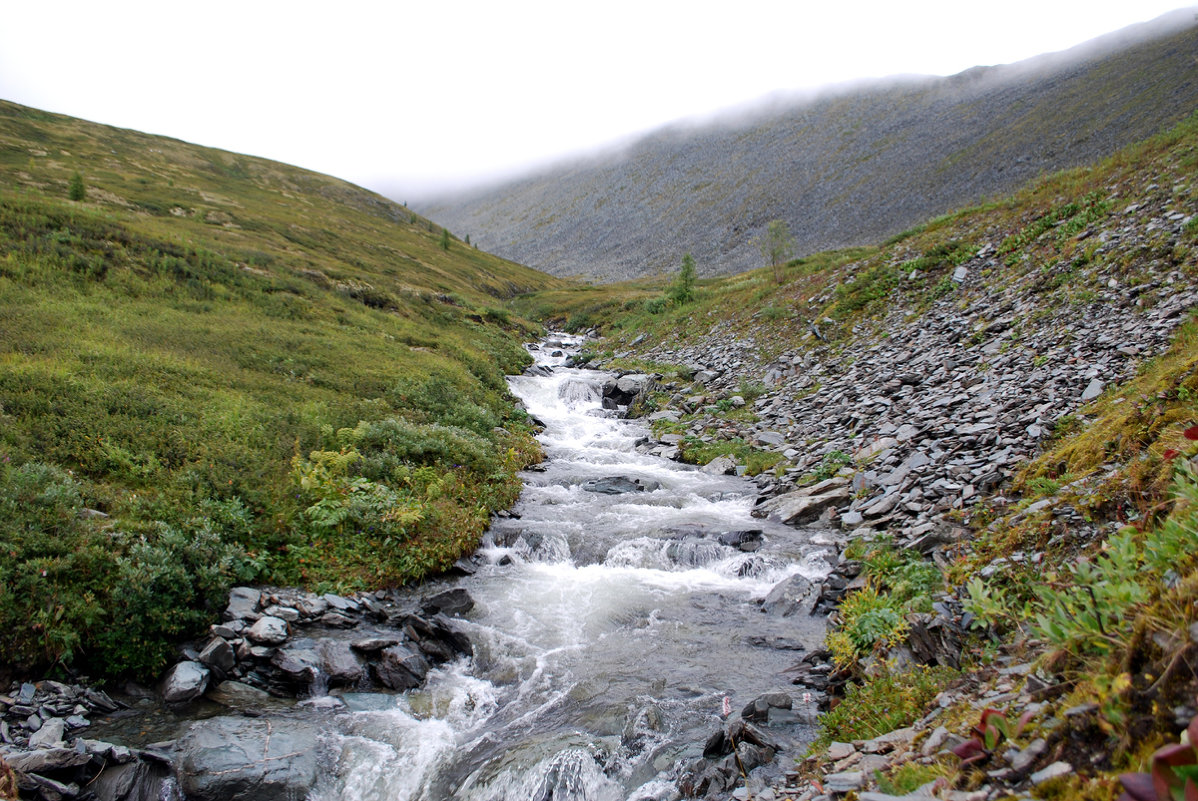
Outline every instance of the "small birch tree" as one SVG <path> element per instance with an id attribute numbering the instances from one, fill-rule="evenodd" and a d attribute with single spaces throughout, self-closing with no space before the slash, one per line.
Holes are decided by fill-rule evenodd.
<path id="1" fill-rule="evenodd" d="M 794 242 L 791 236 L 786 222 L 782 220 L 774 220 L 769 223 L 766 232 L 761 241 L 760 247 L 766 262 L 772 269 L 776 283 L 781 284 L 783 280 L 783 268 L 786 262 L 792 257 L 794 250 Z"/>

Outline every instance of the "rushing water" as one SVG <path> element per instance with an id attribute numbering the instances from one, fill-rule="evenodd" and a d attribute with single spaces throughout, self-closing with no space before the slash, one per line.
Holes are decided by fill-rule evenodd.
<path id="1" fill-rule="evenodd" d="M 757 603 L 773 585 L 798 571 L 815 578 L 829 569 L 821 554 L 794 529 L 750 518 L 755 487 L 745 479 L 709 475 L 690 467 L 634 452 L 644 427 L 601 411 L 600 389 L 608 374 L 559 367 L 563 359 L 538 350 L 538 362 L 556 367 L 549 377 L 511 377 L 511 389 L 546 427 L 540 438 L 549 459 L 543 469 L 525 474 L 526 488 L 512 518 L 495 522 L 482 551 L 488 562 L 477 574 L 433 587 L 464 586 L 477 602 L 464 623 L 474 645 L 474 655 L 433 672 L 423 690 L 399 696 L 346 694 L 351 713 L 341 715 L 334 745 L 338 762 L 311 801 L 501 800 L 614 801 L 669 798 L 677 766 L 698 756 L 704 739 L 720 725 L 719 711 L 726 696 L 735 710 L 761 693 L 786 688 L 785 670 L 798 660 L 798 648 L 818 646 L 823 625 L 815 620 L 767 616 Z M 583 490 L 586 481 L 613 475 L 637 479 L 655 490 L 609 495 Z M 765 546 L 751 554 L 717 543 L 720 532 L 765 528 Z"/>

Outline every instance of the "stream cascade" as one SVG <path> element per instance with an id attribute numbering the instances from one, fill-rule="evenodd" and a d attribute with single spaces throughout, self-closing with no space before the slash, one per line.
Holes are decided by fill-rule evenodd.
<path id="1" fill-rule="evenodd" d="M 776 617 L 762 613 L 760 602 L 775 585 L 797 573 L 819 580 L 830 570 L 827 550 L 810 544 L 801 530 L 749 516 L 757 493 L 753 482 L 638 453 L 634 445 L 648 433 L 641 424 L 602 408 L 602 389 L 610 373 L 563 367 L 582 339 L 559 334 L 542 346 L 530 346 L 542 374 L 509 377 L 510 388 L 545 429 L 539 436 L 547 461 L 524 475 L 525 489 L 510 517 L 497 519 L 483 541 L 480 570 L 449 583 L 467 589 L 476 606 L 459 623 L 472 642 L 473 655 L 432 671 L 424 687 L 403 695 L 346 699 L 355 710 L 340 716 L 336 766 L 311 801 L 433 801 L 437 799 L 567 801 L 627 801 L 677 797 L 674 780 L 682 765 L 699 757 L 708 736 L 722 725 L 721 714 L 789 683 L 785 671 L 823 639 L 823 621 L 816 617 Z M 720 534 L 761 529 L 761 548 L 748 552 L 720 542 Z M 608 478 L 630 479 L 639 489 L 615 493 L 592 491 Z M 788 733 L 796 743 L 811 738 L 812 708 Z"/>

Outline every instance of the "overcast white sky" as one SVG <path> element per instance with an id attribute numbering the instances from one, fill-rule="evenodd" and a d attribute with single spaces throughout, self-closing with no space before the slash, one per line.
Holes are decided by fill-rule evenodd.
<path id="1" fill-rule="evenodd" d="M 701 115 L 774 92 L 901 73 L 952 74 L 975 65 L 1005 63 L 1068 47 L 1188 4 L 1183 0 L 1015 0 L 976 3 L 966 0 L 804 1 L 542 0 L 381 2 L 274 0 L 175 2 L 15 0 L 6 4 L 0 24 L 0 97 L 47 110 L 301 165 L 383 191 L 400 200 L 496 177 L 617 140 L 679 118 Z"/>

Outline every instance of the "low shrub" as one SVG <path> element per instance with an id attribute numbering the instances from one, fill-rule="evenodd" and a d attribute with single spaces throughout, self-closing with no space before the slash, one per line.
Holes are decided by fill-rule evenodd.
<path id="1" fill-rule="evenodd" d="M 661 297 L 648 299 L 643 302 L 643 307 L 645 312 L 652 315 L 657 315 L 662 313 L 667 309 L 669 302 L 667 298 Z"/>
<path id="2" fill-rule="evenodd" d="M 813 752 L 825 748 L 832 742 L 846 742 L 869 739 L 911 724 L 925 714 L 927 705 L 959 674 L 948 668 L 918 666 L 903 673 L 884 668 L 877 676 L 867 679 L 863 684 L 848 684 L 844 697 L 838 705 L 820 717 L 819 732 L 811 748 Z"/>
<path id="3" fill-rule="evenodd" d="M 166 667 L 176 651 L 178 642 L 199 633 L 226 605 L 228 589 L 234 581 L 254 580 L 256 571 L 238 546 L 223 542 L 212 521 L 198 519 L 186 530 L 159 523 L 149 535 L 138 535 L 116 561 L 116 569 L 102 621 L 86 639 L 92 647 L 88 661 L 100 665 L 111 675 L 154 676 Z"/>
<path id="4" fill-rule="evenodd" d="M 849 595 L 842 601 L 838 611 L 838 624 L 828 635 L 826 642 L 836 664 L 844 669 L 851 666 L 883 644 L 898 644 L 907 632 L 905 609 L 901 603 L 871 586 Z"/>
<path id="5" fill-rule="evenodd" d="M 8 634 L 5 660 L 17 665 L 32 666 L 80 661 L 107 675 L 152 675 L 164 666 L 178 639 L 196 634 L 223 605 L 230 582 L 254 580 L 259 568 L 239 546 L 222 541 L 223 523 L 197 516 L 183 528 L 157 523 L 141 533 L 122 532 L 85 508 L 81 484 L 58 467 L 37 463 L 0 467 L 0 547 L 7 558 L 0 560 L 0 624 Z M 228 518 L 229 505 L 208 504 L 209 509 Z"/>
<path id="6" fill-rule="evenodd" d="M 691 464 L 704 465 L 721 456 L 730 456 L 746 467 L 746 475 L 755 476 L 770 469 L 783 459 L 782 455 L 775 452 L 759 450 L 739 438 L 709 442 L 704 442 L 698 437 L 688 434 L 680 444 L 682 460 Z"/>
<path id="7" fill-rule="evenodd" d="M 852 460 L 851 455 L 839 450 L 833 450 L 824 456 L 820 463 L 811 473 L 812 478 L 816 481 L 822 481 L 831 478 L 837 474 L 841 468 L 851 464 Z"/>

